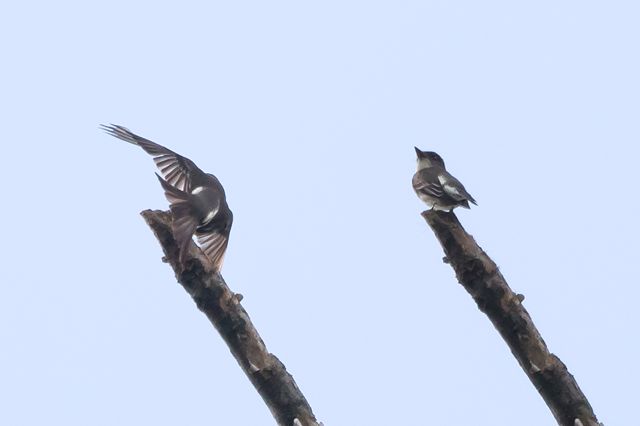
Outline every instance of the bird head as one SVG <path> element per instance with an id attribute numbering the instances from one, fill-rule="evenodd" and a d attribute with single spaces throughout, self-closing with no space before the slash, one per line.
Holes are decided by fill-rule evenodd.
<path id="1" fill-rule="evenodd" d="M 437 153 L 429 151 L 422 151 L 418 148 L 414 146 L 417 156 L 418 170 L 431 167 L 438 167 L 446 168 L 443 160 Z"/>

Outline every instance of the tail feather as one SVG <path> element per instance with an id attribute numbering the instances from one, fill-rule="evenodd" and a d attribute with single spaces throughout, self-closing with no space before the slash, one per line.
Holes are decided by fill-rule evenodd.
<path id="1" fill-rule="evenodd" d="M 176 241 L 179 247 L 179 260 L 183 265 L 190 245 L 192 242 L 192 237 L 197 227 L 197 223 L 191 214 L 191 207 L 185 203 L 177 203 L 170 206 L 173 217 L 172 228 Z"/>
<path id="2" fill-rule="evenodd" d="M 166 197 L 170 203 L 170 208 L 173 217 L 172 230 L 177 244 L 179 248 L 179 261 L 184 264 L 185 257 L 192 239 L 194 233 L 198 225 L 197 221 L 193 214 L 192 205 L 190 201 L 191 194 L 180 190 L 174 187 L 157 174 L 156 175 L 165 192 Z"/>

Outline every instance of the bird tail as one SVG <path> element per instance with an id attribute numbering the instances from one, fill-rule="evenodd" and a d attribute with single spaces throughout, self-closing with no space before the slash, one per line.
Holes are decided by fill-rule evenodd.
<path id="1" fill-rule="evenodd" d="M 193 204 L 191 200 L 192 195 L 186 192 L 180 190 L 172 186 L 156 173 L 158 179 L 164 190 L 166 198 L 170 203 L 170 209 L 173 217 L 172 226 L 174 237 L 179 248 L 179 259 L 181 264 L 183 264 L 195 231 L 198 225 L 197 219 L 193 213 Z"/>

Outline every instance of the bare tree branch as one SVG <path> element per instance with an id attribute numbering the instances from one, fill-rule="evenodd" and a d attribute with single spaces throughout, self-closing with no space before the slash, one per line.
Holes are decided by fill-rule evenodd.
<path id="1" fill-rule="evenodd" d="M 453 267 L 459 282 L 473 298 L 481 311 L 486 314 L 506 342 L 520 365 L 543 398 L 560 426 L 598 426 L 599 424 L 591 406 L 575 380 L 558 357 L 550 353 L 527 311 L 522 304 L 523 296 L 515 294 L 509 287 L 497 266 L 464 229 L 453 213 L 428 210 L 422 214 L 441 244 L 446 255 L 445 261 Z"/>
<path id="2" fill-rule="evenodd" d="M 268 352 L 266 347 L 246 312 L 240 304 L 242 296 L 231 291 L 221 276 L 213 272 L 209 261 L 196 246 L 192 243 L 185 267 L 180 266 L 178 259 L 178 249 L 171 230 L 171 216 L 169 212 L 147 210 L 140 213 L 154 233 L 163 249 L 166 261 L 172 266 L 178 281 L 191 296 L 200 310 L 205 314 L 223 338 L 237 361 L 265 402 L 279 425 L 286 426 L 317 426 L 318 424 L 310 406 L 283 364 L 272 354 Z"/>

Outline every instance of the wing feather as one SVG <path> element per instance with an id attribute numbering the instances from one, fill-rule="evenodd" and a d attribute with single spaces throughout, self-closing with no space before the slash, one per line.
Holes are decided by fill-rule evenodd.
<path id="1" fill-rule="evenodd" d="M 415 191 L 423 193 L 430 196 L 439 198 L 444 194 L 444 190 L 440 182 L 436 179 L 432 175 L 428 170 L 421 170 L 415 174 L 412 183 Z"/>
<path id="2" fill-rule="evenodd" d="M 202 175 L 204 174 L 192 161 L 152 141 L 137 135 L 121 125 L 101 125 L 104 131 L 115 137 L 138 146 L 142 148 L 153 157 L 154 162 L 160 171 L 165 180 L 181 191 L 190 192 L 192 188 L 191 176 L 195 173 Z"/>
<path id="3" fill-rule="evenodd" d="M 477 204 L 473 197 L 467 192 L 464 186 L 460 181 L 450 174 L 445 171 L 438 175 L 438 180 L 446 194 L 453 199 L 459 202 L 467 201 L 471 201 L 473 204 Z"/>
<path id="4" fill-rule="evenodd" d="M 228 243 L 228 236 L 216 231 L 211 232 L 201 233 L 196 233 L 197 240 L 202 249 L 205 254 L 212 262 L 216 271 L 220 271 L 221 268 L 224 261 L 224 257 Z"/>

